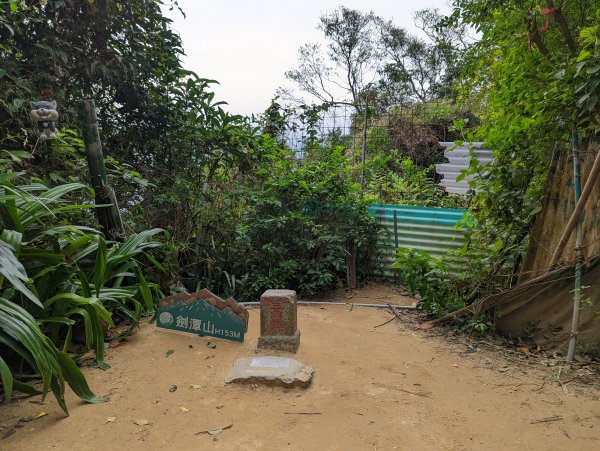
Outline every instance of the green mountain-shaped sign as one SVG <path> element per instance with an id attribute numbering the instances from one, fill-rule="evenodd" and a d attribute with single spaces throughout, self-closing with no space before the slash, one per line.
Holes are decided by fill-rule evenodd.
<path id="1" fill-rule="evenodd" d="M 157 310 L 157 326 L 161 328 L 185 332 L 243 342 L 246 326 L 243 320 L 228 308 L 221 310 L 213 306 L 203 299 L 199 298 L 187 303 L 182 301 L 178 301 L 170 305 L 160 306 Z"/>

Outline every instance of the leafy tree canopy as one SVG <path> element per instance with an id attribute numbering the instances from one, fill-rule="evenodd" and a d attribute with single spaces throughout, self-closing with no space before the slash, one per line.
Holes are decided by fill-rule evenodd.
<path id="1" fill-rule="evenodd" d="M 337 9 L 321 16 L 318 28 L 322 31 L 325 42 L 324 46 L 318 43 L 304 44 L 298 51 L 299 67 L 286 72 L 286 76 L 301 91 L 309 95 L 311 100 L 321 103 L 351 104 L 360 114 L 366 97 L 375 98 L 385 105 L 410 101 L 426 101 L 449 95 L 451 91 L 450 87 L 457 74 L 460 60 L 459 55 L 469 44 L 463 27 L 458 30 L 442 25 L 442 16 L 435 10 L 424 10 L 416 14 L 417 23 L 425 31 L 425 40 L 413 35 L 371 12 L 363 12 L 341 6 Z M 282 97 L 298 102 L 299 96 L 291 90 L 281 89 Z"/>

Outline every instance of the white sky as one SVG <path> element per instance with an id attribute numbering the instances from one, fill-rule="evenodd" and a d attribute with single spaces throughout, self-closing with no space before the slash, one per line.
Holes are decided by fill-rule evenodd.
<path id="1" fill-rule="evenodd" d="M 186 15 L 185 19 L 176 11 L 164 11 L 173 21 L 173 27 L 182 38 L 186 55 L 183 60 L 184 66 L 203 77 L 218 80 L 221 85 L 213 85 L 217 99 L 226 101 L 230 112 L 238 114 L 260 113 L 266 109 L 279 86 L 289 85 L 284 76 L 284 72 L 297 66 L 297 50 L 303 44 L 322 41 L 321 34 L 316 28 L 320 14 L 333 10 L 340 5 L 341 0 L 253 0 L 178 0 Z M 413 13 L 418 10 L 433 7 L 448 12 L 447 0 L 345 0 L 343 6 L 364 11 L 371 11 L 386 19 L 393 19 L 394 24 L 416 32 L 413 20 Z"/>

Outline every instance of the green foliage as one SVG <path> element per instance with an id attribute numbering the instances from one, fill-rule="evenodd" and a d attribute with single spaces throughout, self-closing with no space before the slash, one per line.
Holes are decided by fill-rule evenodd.
<path id="1" fill-rule="evenodd" d="M 12 183 L 20 174 L 7 172 L 0 183 L 0 316 L 0 347 L 2 351 L 2 378 L 7 401 L 14 389 L 27 392 L 35 392 L 34 388 L 21 382 L 8 367 L 21 367 L 20 373 L 31 371 L 42 379 L 42 395 L 52 390 L 63 409 L 67 412 L 63 398 L 65 381 L 69 383 L 77 395 L 89 402 L 101 401 L 89 389 L 82 375 L 66 352 L 58 352 L 56 346 L 66 350 L 71 348 L 73 336 L 82 331 L 84 335 L 83 349 L 95 349 L 98 365 L 103 365 L 105 329 L 113 325 L 113 316 L 127 316 L 133 325 L 137 324 L 143 311 L 153 309 L 152 296 L 159 297 L 158 286 L 146 282 L 141 272 L 139 258 L 148 250 L 159 245 L 149 239 L 160 230 L 152 230 L 132 235 L 123 243 L 107 245 L 102 236 L 89 227 L 73 225 L 66 221 L 66 214 L 73 211 L 89 209 L 89 205 L 73 204 L 68 198 L 85 190 L 85 186 L 75 183 L 48 188 L 42 184 L 16 185 Z"/>
<path id="2" fill-rule="evenodd" d="M 425 251 L 414 249 L 398 248 L 396 254 L 396 262 L 390 267 L 397 269 L 404 286 L 410 294 L 418 294 L 421 299 L 417 306 L 433 317 L 439 317 L 458 309 L 464 306 L 464 295 L 454 276 L 450 272 L 450 265 L 446 260 L 433 258 Z"/>
<path id="3" fill-rule="evenodd" d="M 494 149 L 494 162 L 484 168 L 474 162 L 467 173 L 476 175 L 474 183 L 478 190 L 470 205 L 478 225 L 472 230 L 464 251 L 481 263 L 478 270 L 481 275 L 478 285 L 481 295 L 509 286 L 526 250 L 528 236 L 534 217 L 540 210 L 540 203 L 552 153 L 569 151 L 572 129 L 578 127 L 582 147 L 588 146 L 598 129 L 597 106 L 595 102 L 597 51 L 597 27 L 599 14 L 596 6 L 589 2 L 548 2 L 547 8 L 516 0 L 502 3 L 454 0 L 454 14 L 446 21 L 450 25 L 458 23 L 469 26 L 479 33 L 480 39 L 466 55 L 467 65 L 459 84 L 462 102 L 481 116 L 481 125 L 463 135 L 465 141 L 486 141 L 486 147 Z"/>
<path id="4" fill-rule="evenodd" d="M 576 84 L 575 94 L 577 99 L 577 105 L 581 110 L 579 118 L 580 120 L 579 125 L 584 128 L 594 130 L 597 135 L 600 122 L 600 104 L 598 101 L 598 90 L 600 86 L 600 24 L 600 8 L 595 11 L 593 21 L 594 25 L 582 28 L 580 32 L 580 38 L 582 49 L 577 58 L 576 69 L 574 77 Z"/>
<path id="5" fill-rule="evenodd" d="M 417 307 L 433 318 L 439 318 L 465 306 L 475 283 L 480 282 L 482 277 L 481 262 L 477 261 L 473 253 L 462 250 L 451 253 L 443 258 L 435 258 L 423 250 L 400 248 L 396 250 L 396 261 L 391 267 L 397 270 L 403 285 L 409 293 L 420 297 Z M 487 315 L 476 316 L 469 316 L 455 319 L 454 326 L 457 331 L 482 333 L 492 328 L 494 324 Z"/>
<path id="6" fill-rule="evenodd" d="M 436 98 L 448 98 L 452 96 L 452 83 L 458 74 L 463 54 L 469 45 L 469 39 L 463 27 L 446 27 L 441 24 L 443 17 L 436 9 L 420 10 L 415 13 L 415 24 L 425 32 L 426 40 L 410 34 L 405 30 L 397 27 L 390 21 L 380 21 L 380 55 L 385 62 L 380 69 L 382 76 L 377 86 L 387 103 L 391 104 L 408 100 L 423 103 Z"/>
<path id="7" fill-rule="evenodd" d="M 369 162 L 367 172 L 369 176 L 365 194 L 371 203 L 382 203 L 411 206 L 437 207 L 444 208 L 461 208 L 464 200 L 457 196 L 447 194 L 442 186 L 436 184 L 429 174 L 435 170 L 434 166 L 425 169 L 419 168 L 409 157 L 403 157 L 392 151 L 392 155 L 396 154 L 396 157 L 388 157 L 382 161 L 375 159 Z"/>
<path id="8" fill-rule="evenodd" d="M 377 230 L 376 222 L 367 212 L 367 206 L 361 199 L 359 186 L 352 181 L 348 160 L 341 148 L 314 146 L 303 161 L 295 160 L 293 153 L 274 148 L 257 168 L 254 175 L 242 183 L 225 184 L 223 188 L 206 193 L 197 213 L 199 227 L 193 251 L 198 262 L 188 276 L 199 286 L 206 286 L 220 293 L 233 294 L 242 299 L 257 299 L 266 288 L 294 288 L 301 294 L 310 294 L 346 281 L 346 260 L 349 250 L 357 254 L 357 266 L 362 272 L 359 276 L 365 277 L 373 253 Z M 203 205 L 212 205 L 212 210 Z"/>
<path id="9" fill-rule="evenodd" d="M 83 376 L 71 358 L 66 353 L 57 351 L 50 339 L 43 334 L 35 319 L 26 310 L 15 303 L 0 297 L 0 343 L 10 349 L 28 364 L 42 379 L 42 385 L 41 392 L 43 396 L 51 389 L 64 412 L 68 413 L 64 400 L 64 382 L 67 381 L 73 390 L 80 398 L 92 403 L 103 402 L 103 398 L 98 397 L 91 392 Z M 17 389 L 26 393 L 36 393 L 37 391 L 30 386 L 17 381 L 13 375 L 8 369 L 3 359 L 2 379 L 6 400 L 9 400 L 13 389 Z"/>

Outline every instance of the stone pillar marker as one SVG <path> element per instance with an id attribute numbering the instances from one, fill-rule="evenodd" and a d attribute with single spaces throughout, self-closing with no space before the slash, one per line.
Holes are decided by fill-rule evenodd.
<path id="1" fill-rule="evenodd" d="M 261 296 L 260 300 L 261 334 L 258 340 L 258 349 L 263 349 L 276 350 L 296 353 L 300 343 L 300 332 L 297 327 L 297 296 L 294 290 L 271 289 L 264 292 Z"/>

